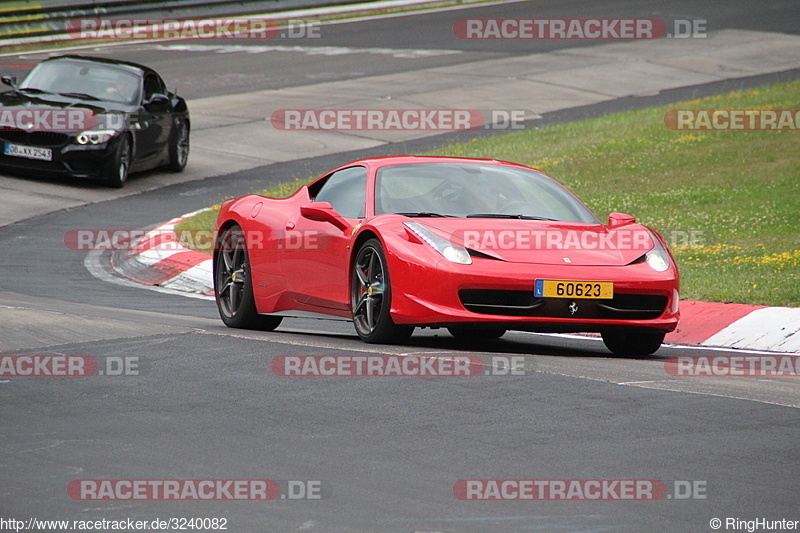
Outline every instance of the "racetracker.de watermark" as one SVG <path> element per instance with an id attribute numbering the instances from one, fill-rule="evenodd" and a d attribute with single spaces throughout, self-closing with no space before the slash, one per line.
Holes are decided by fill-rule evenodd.
<path id="1" fill-rule="evenodd" d="M 0 378 L 19 377 L 83 377 L 108 375 L 109 376 L 123 376 L 139 375 L 139 356 L 109 356 L 96 358 L 92 356 L 74 355 L 2 355 L 0 359 Z"/>
<path id="2" fill-rule="evenodd" d="M 151 230 L 137 229 L 74 229 L 66 232 L 64 238 L 64 244 L 68 249 L 78 251 L 124 251 L 143 252 L 155 248 L 162 252 L 167 251 L 183 251 L 190 249 L 209 252 L 215 250 L 215 230 L 191 229 L 180 230 L 170 229 Z M 251 230 L 244 232 L 236 232 L 236 238 L 244 238 L 250 250 L 274 249 L 279 250 L 321 250 L 330 245 L 331 237 L 314 231 L 292 230 L 274 230 L 268 231 Z"/>
<path id="3" fill-rule="evenodd" d="M 163 480 L 135 479 L 123 479 L 101 480 L 84 479 L 71 481 L 67 487 L 68 496 L 74 500 L 104 500 L 108 501 L 129 500 L 203 500 L 264 501 L 273 500 L 278 497 L 280 490 L 276 481 L 267 479 L 235 480 L 205 480 L 189 479 L 185 480 L 167 479 Z"/>
<path id="4" fill-rule="evenodd" d="M 425 131 L 439 131 L 468 130 L 483 127 L 484 121 L 482 113 L 476 110 L 456 109 L 288 109 L 274 111 L 269 119 L 276 129 L 283 130 L 390 131 L 418 130 Z"/>
<path id="5" fill-rule="evenodd" d="M 453 494 L 457 499 L 468 501 L 653 501 L 665 499 L 671 500 L 707 499 L 707 484 L 706 480 L 675 480 L 671 482 L 652 479 L 460 479 L 453 485 Z"/>
<path id="6" fill-rule="evenodd" d="M 454 356 L 377 355 L 287 355 L 274 357 L 271 363 L 271 369 L 275 375 L 283 377 L 472 377 L 484 375 L 525 375 L 525 357 L 496 355 L 484 359 L 476 355 Z"/>
<path id="7" fill-rule="evenodd" d="M 669 129 L 679 131 L 792 131 L 800 129 L 800 109 L 675 109 L 667 111 L 664 117 L 664 123 Z"/>
<path id="8" fill-rule="evenodd" d="M 321 27 L 319 22 L 296 19 L 280 20 L 252 17 L 205 19 L 200 20 L 184 19 L 112 18 L 78 18 L 67 21 L 67 33 L 73 40 L 117 40 L 132 41 L 201 39 L 264 40 L 280 38 L 321 38 Z"/>
<path id="9" fill-rule="evenodd" d="M 172 229 L 156 230 L 134 229 L 87 229 L 69 229 L 64 236 L 64 244 L 68 249 L 78 251 L 117 251 L 128 250 L 143 251 L 156 246 L 160 249 L 179 250 L 186 248 L 203 249 L 209 250 L 213 249 L 215 232 L 211 230 L 195 230 L 177 231 Z"/>
<path id="10" fill-rule="evenodd" d="M 508 250 L 629 250 L 647 252 L 653 247 L 654 241 L 648 232 L 641 230 L 631 230 L 621 229 L 610 232 L 601 230 L 589 231 L 538 229 L 528 230 L 461 230 L 454 233 L 456 239 L 462 241 L 464 246 L 468 248 Z"/>
<path id="11" fill-rule="evenodd" d="M 319 500 L 328 497 L 332 491 L 330 485 L 320 480 L 227 479 L 81 479 L 72 481 L 66 486 L 70 499 L 84 501 L 269 501 L 278 499 L 285 500 Z"/>
<path id="12" fill-rule="evenodd" d="M 671 355 L 664 362 L 665 371 L 669 376 L 682 377 L 796 377 L 800 376 L 800 356 L 788 355 L 719 355 L 715 356 L 693 355 Z"/>
<path id="13" fill-rule="evenodd" d="M 277 130 L 364 131 L 459 131 L 480 129 L 505 130 L 517 130 L 524 129 L 524 121 L 528 118 L 542 118 L 537 114 L 524 110 L 492 110 L 488 111 L 469 109 L 281 109 L 272 113 L 269 120 Z"/>
<path id="14" fill-rule="evenodd" d="M 665 38 L 706 38 L 707 21 L 703 19 L 677 19 L 673 21 L 671 31 L 667 22 L 654 18 L 561 18 L 557 19 L 537 18 L 492 18 L 470 19 L 458 19 L 453 26 L 453 33 L 457 38 L 467 40 L 649 40 Z"/>
<path id="15" fill-rule="evenodd" d="M 44 131 L 59 132 L 73 132 L 89 130 L 98 125 L 98 118 L 90 109 L 66 108 L 34 108 L 12 109 L 6 108 L 0 109 L 0 130 L 20 130 L 32 132 Z"/>

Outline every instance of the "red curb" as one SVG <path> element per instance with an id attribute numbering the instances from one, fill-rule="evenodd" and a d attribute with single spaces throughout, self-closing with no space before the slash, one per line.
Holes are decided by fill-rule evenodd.
<path id="1" fill-rule="evenodd" d="M 142 253 L 162 244 L 172 242 L 176 242 L 175 235 L 172 231 L 167 232 L 163 231 L 159 231 L 159 232 L 138 242 L 134 247 L 135 253 Z"/>
<path id="2" fill-rule="evenodd" d="M 681 300 L 680 305 L 681 318 L 677 330 L 666 335 L 665 342 L 684 344 L 701 344 L 706 340 L 736 321 L 756 310 L 764 308 L 766 306 Z"/>
<path id="3" fill-rule="evenodd" d="M 158 273 L 158 277 L 150 283 L 154 285 L 160 285 L 166 281 L 194 267 L 211 258 L 207 255 L 193 250 L 182 252 L 178 252 L 152 265 L 150 269 Z"/>

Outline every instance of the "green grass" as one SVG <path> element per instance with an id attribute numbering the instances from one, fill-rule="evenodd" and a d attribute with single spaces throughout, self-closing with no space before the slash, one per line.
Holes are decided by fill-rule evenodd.
<path id="1" fill-rule="evenodd" d="M 179 237 L 185 236 L 188 238 L 180 239 L 182 245 L 210 255 L 213 253 L 213 239 L 200 239 L 194 237 L 202 235 L 206 232 L 213 231 L 216 225 L 216 220 L 222 201 L 206 210 L 198 213 L 181 221 L 176 227 Z"/>
<path id="2" fill-rule="evenodd" d="M 201 232 L 213 231 L 216 225 L 216 221 L 221 205 L 228 197 L 209 208 L 183 220 L 177 226 L 175 231 L 189 237 L 180 243 L 185 246 L 210 255 L 213 253 L 213 244 L 199 238 L 196 243 L 191 237 Z M 257 192 L 257 194 L 273 198 L 284 198 L 289 196 L 303 185 L 310 182 L 320 176 L 313 176 L 302 180 L 296 179 L 290 182 L 282 183 Z"/>
<path id="3" fill-rule="evenodd" d="M 670 109 L 700 108 L 747 109 L 800 109 L 800 80 L 638 111 L 623 112 L 604 117 L 508 134 L 440 148 L 428 155 L 487 157 L 517 162 L 538 168 L 567 185 L 603 219 L 613 210 L 635 215 L 639 221 L 661 232 L 670 244 L 682 271 L 682 297 L 688 299 L 800 307 L 800 131 L 731 131 L 727 132 L 673 131 L 664 126 L 664 114 Z M 289 196 L 304 180 L 260 192 L 273 197 Z"/>

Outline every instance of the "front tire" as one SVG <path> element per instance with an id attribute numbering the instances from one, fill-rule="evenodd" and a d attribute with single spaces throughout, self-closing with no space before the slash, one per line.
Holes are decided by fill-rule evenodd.
<path id="1" fill-rule="evenodd" d="M 178 173 L 183 171 L 187 164 L 188 160 L 190 145 L 189 138 L 190 130 L 188 122 L 182 119 L 178 119 L 175 124 L 175 130 L 169 145 L 169 162 L 167 167 L 170 171 Z"/>
<path id="2" fill-rule="evenodd" d="M 665 337 L 666 333 L 661 331 L 643 330 L 621 330 L 602 332 L 602 338 L 604 343 L 609 350 L 616 355 L 630 357 L 651 355 L 659 349 Z"/>
<path id="3" fill-rule="evenodd" d="M 391 285 L 385 256 L 381 243 L 376 239 L 369 239 L 358 251 L 353 267 L 351 286 L 351 302 L 354 326 L 359 337 L 367 343 L 393 343 L 408 339 L 414 331 L 414 326 L 396 325 L 390 317 L 391 298 Z"/>
<path id="4" fill-rule="evenodd" d="M 215 298 L 221 319 L 228 327 L 271 331 L 278 327 L 283 317 L 261 315 L 257 313 L 252 287 L 251 271 L 244 234 L 238 225 L 233 225 L 222 232 L 217 239 L 213 260 Z"/>
<path id="5" fill-rule="evenodd" d="M 104 180 L 109 187 L 116 188 L 122 188 L 127 180 L 130 168 L 132 157 L 131 143 L 128 135 L 122 135 L 119 140 L 114 156 L 108 165 L 104 170 Z"/>

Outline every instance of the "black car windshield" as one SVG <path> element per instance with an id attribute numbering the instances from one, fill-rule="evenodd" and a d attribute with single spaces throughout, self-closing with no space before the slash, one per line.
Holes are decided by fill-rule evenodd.
<path id="1" fill-rule="evenodd" d="M 375 214 L 395 213 L 410 216 L 448 216 L 478 218 L 504 218 L 563 221 L 589 223 L 600 223 L 599 219 L 566 189 L 555 181 L 536 171 L 491 164 L 456 162 L 437 162 L 394 165 L 380 168 L 377 175 L 375 198 Z"/>
<path id="2" fill-rule="evenodd" d="M 132 104 L 138 101 L 141 88 L 140 77 L 129 71 L 109 65 L 73 60 L 43 61 L 29 73 L 20 85 L 20 89 L 36 90 L 65 95 L 78 99 L 107 101 L 128 104 Z"/>

